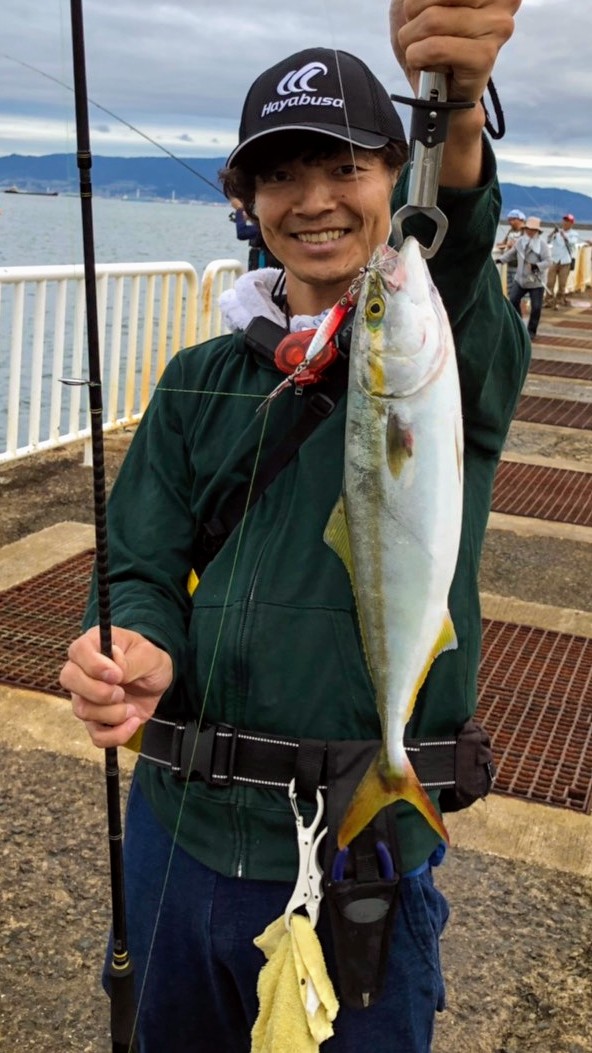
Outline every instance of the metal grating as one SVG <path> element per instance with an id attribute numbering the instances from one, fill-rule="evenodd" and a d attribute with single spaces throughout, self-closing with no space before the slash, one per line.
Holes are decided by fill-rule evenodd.
<path id="1" fill-rule="evenodd" d="M 592 403 L 583 403 L 571 400 L 525 395 L 520 399 L 515 416 L 516 420 L 585 430 L 592 429 Z"/>
<path id="2" fill-rule="evenodd" d="M 583 337 L 570 337 L 542 331 L 537 334 L 537 343 L 551 344 L 555 347 L 560 347 L 587 350 L 590 348 L 590 340 Z"/>
<path id="3" fill-rule="evenodd" d="M 592 808 L 592 640 L 485 619 L 482 662 L 480 671 L 478 716 L 492 735 L 498 771 L 495 788 L 502 793 L 589 813 Z M 93 560 L 93 552 L 87 552 L 0 594 L 0 681 L 15 686 L 64 695 L 57 680 L 70 641 L 79 631 Z"/>
<path id="4" fill-rule="evenodd" d="M 588 380 L 592 380 L 592 363 L 574 362 L 546 359 L 531 359 L 529 370 L 530 373 L 564 377 L 573 379 Z"/>
<path id="5" fill-rule="evenodd" d="M 529 627 L 486 620 L 484 624 L 483 654 L 479 680 L 479 702 L 477 716 L 491 734 L 498 770 L 495 782 L 496 792 L 572 809 L 589 814 L 592 808 L 592 640 Z"/>
<path id="6" fill-rule="evenodd" d="M 563 328 L 568 328 L 576 330 L 592 330 L 592 320 L 561 318 L 563 319 L 553 320 L 552 324 L 554 327 Z"/>
<path id="7" fill-rule="evenodd" d="M 501 461 L 498 467 L 495 479 L 492 506 L 494 511 L 512 515 L 519 515 L 560 522 L 592 526 L 592 473 L 581 472 L 515 462 Z"/>
<path id="8" fill-rule="evenodd" d="M 92 550 L 57 565 L 48 571 L 0 593 L 0 682 L 55 694 L 64 695 L 58 679 L 70 643 L 79 633 L 87 596 L 94 555 Z"/>

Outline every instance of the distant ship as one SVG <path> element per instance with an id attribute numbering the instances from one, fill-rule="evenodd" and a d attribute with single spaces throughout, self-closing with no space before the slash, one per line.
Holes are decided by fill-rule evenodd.
<path id="1" fill-rule="evenodd" d="M 4 193 L 39 196 L 58 196 L 59 191 L 32 191 L 22 190 L 13 185 L 12 187 L 4 189 Z"/>

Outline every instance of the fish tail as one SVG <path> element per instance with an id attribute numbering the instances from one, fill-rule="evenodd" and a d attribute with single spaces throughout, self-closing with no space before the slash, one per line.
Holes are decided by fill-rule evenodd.
<path id="1" fill-rule="evenodd" d="M 356 790 L 340 826 L 338 833 L 338 849 L 346 847 L 364 828 L 382 808 L 399 800 L 404 800 L 413 805 L 442 839 L 449 844 L 449 837 L 441 817 L 419 780 L 410 762 L 406 756 L 402 772 L 387 771 L 379 755 L 372 763 Z"/>

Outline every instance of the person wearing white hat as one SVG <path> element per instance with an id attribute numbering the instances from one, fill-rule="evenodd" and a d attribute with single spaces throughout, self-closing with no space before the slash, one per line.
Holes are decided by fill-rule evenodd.
<path id="1" fill-rule="evenodd" d="M 496 250 L 503 252 L 513 247 L 515 243 L 521 235 L 526 217 L 524 213 L 518 209 L 513 209 L 508 212 L 507 219 L 509 224 L 509 228 L 503 240 L 496 244 Z M 512 286 L 515 276 L 516 270 L 515 266 L 507 266 L 506 285 L 508 293 Z"/>
<path id="2" fill-rule="evenodd" d="M 532 216 L 525 219 L 523 232 L 513 245 L 496 260 L 498 264 L 516 261 L 516 273 L 508 297 L 516 310 L 521 316 L 521 302 L 528 293 L 531 308 L 527 326 L 531 340 L 535 340 L 542 309 L 544 292 L 546 285 L 546 276 L 551 260 L 551 253 L 548 245 L 542 236 L 540 217 Z"/>
<path id="3" fill-rule="evenodd" d="M 511 244 L 519 237 L 522 232 L 526 218 L 525 213 L 518 209 L 511 209 L 507 215 L 507 221 L 509 224 L 509 228 L 504 238 L 496 244 L 496 248 L 503 251 L 511 247 Z"/>
<path id="4" fill-rule="evenodd" d="M 560 226 L 555 226 L 548 236 L 547 240 L 551 251 L 551 264 L 549 268 L 547 284 L 548 292 L 543 305 L 557 310 L 561 306 L 569 306 L 565 291 L 570 271 L 575 264 L 578 237 L 573 228 L 575 217 L 569 213 L 564 215 Z"/>

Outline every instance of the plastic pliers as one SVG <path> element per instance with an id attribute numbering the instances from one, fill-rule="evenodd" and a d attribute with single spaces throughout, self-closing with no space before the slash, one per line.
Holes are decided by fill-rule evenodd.
<path id="1" fill-rule="evenodd" d="M 323 872 L 318 860 L 318 848 L 326 832 L 326 826 L 317 834 L 324 810 L 324 802 L 321 792 L 317 790 L 316 799 L 317 811 L 311 823 L 305 827 L 303 816 L 299 813 L 294 780 L 290 783 L 288 794 L 295 817 L 299 860 L 298 874 L 294 890 L 285 910 L 284 917 L 286 928 L 289 929 L 292 914 L 303 906 L 314 929 L 318 920 L 320 905 L 323 896 L 322 885 Z"/>

